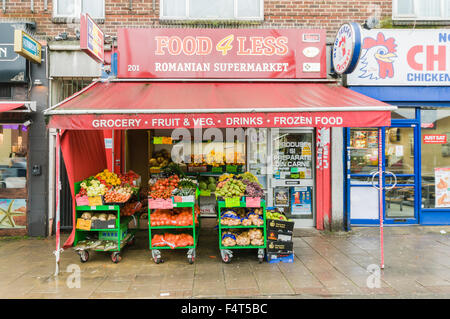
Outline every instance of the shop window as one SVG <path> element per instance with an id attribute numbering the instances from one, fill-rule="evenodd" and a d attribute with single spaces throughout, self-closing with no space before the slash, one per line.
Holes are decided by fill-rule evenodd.
<path id="1" fill-rule="evenodd" d="M 223 0 L 219 1 L 199 0 L 161 0 L 160 19 L 175 20 L 263 20 L 263 0 Z"/>
<path id="2" fill-rule="evenodd" d="M 378 130 L 369 128 L 365 129 L 350 129 L 350 172 L 353 174 L 369 174 L 377 170 L 378 164 Z"/>
<path id="3" fill-rule="evenodd" d="M 399 107 L 397 110 L 391 111 L 391 118 L 394 119 L 415 119 L 415 108 L 407 108 Z"/>
<path id="4" fill-rule="evenodd" d="M 421 110 L 421 133 L 421 156 L 422 192 L 422 204 L 424 208 L 450 208 L 450 110 L 436 109 L 429 109 L 425 110 Z"/>
<path id="5" fill-rule="evenodd" d="M 25 189 L 26 185 L 27 167 L 28 139 L 28 127 L 23 125 L 5 125 L 0 125 L 0 194 L 6 190 L 4 189 Z"/>
<path id="6" fill-rule="evenodd" d="M 0 84 L 0 99 L 11 99 L 12 97 L 12 89 L 10 85 Z"/>
<path id="7" fill-rule="evenodd" d="M 105 5 L 104 0 L 57 0 L 53 2 L 54 6 L 53 11 L 53 17 L 58 18 L 80 18 L 80 13 L 88 13 L 92 18 L 99 19 L 104 19 L 105 15 Z"/>
<path id="8" fill-rule="evenodd" d="M 415 20 L 432 21 L 434 20 L 439 21 L 450 20 L 450 0 L 393 0 L 393 20 Z"/>
<path id="9" fill-rule="evenodd" d="M 86 87 L 87 86 L 92 83 L 93 79 L 91 78 L 72 78 L 68 79 L 67 78 L 63 79 L 54 79 L 53 81 L 52 100 L 52 104 L 56 104 L 60 102 Z"/>

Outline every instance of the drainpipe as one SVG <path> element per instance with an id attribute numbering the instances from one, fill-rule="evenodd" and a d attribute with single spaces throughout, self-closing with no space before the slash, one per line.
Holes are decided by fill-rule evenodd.
<path id="1" fill-rule="evenodd" d="M 34 13 L 34 0 L 31 0 L 30 8 L 32 13 Z"/>
<path id="2" fill-rule="evenodd" d="M 48 0 L 44 0 L 44 11 L 47 11 L 48 9 Z"/>
<path id="3" fill-rule="evenodd" d="M 2 7 L 3 13 L 6 13 L 6 0 L 2 0 Z"/>

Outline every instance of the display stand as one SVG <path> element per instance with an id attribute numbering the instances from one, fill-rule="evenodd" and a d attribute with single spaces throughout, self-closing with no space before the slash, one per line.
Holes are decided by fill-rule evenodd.
<path id="1" fill-rule="evenodd" d="M 114 213 L 116 216 L 115 223 L 113 228 L 100 228 L 78 229 L 75 225 L 75 236 L 73 246 L 76 247 L 79 242 L 86 239 L 89 233 L 94 232 L 98 232 L 99 240 L 104 239 L 115 241 L 117 241 L 117 248 L 108 250 L 91 248 L 83 249 L 77 249 L 75 248 L 80 257 L 81 262 L 87 262 L 89 259 L 89 250 L 98 251 L 104 251 L 111 252 L 111 258 L 112 262 L 117 263 L 121 261 L 121 250 L 127 245 L 134 244 L 136 231 L 128 229 L 128 225 L 133 216 L 121 218 L 120 213 L 120 205 L 114 204 L 109 205 L 86 206 L 76 206 L 76 216 L 75 221 L 77 221 L 84 212 L 91 212 Z M 81 181 L 75 184 L 75 193 L 79 193 Z"/>
<path id="2" fill-rule="evenodd" d="M 148 211 L 149 231 L 149 248 L 151 251 L 154 262 L 158 264 L 163 262 L 160 250 L 175 249 L 187 249 L 187 257 L 190 264 L 194 263 L 196 255 L 196 249 L 198 238 L 197 234 L 198 230 L 196 227 L 200 227 L 200 218 L 198 217 L 199 222 L 198 226 L 196 225 L 195 216 L 195 201 L 191 202 L 175 202 L 173 197 L 171 198 L 172 202 L 173 208 L 177 208 L 188 207 L 192 209 L 192 216 L 193 220 L 192 225 L 184 226 L 171 225 L 155 226 L 151 226 L 151 217 L 152 213 L 157 209 L 172 209 L 164 205 L 160 207 L 154 206 L 150 209 L 150 201 Z M 152 242 L 152 231 L 154 232 L 156 230 L 171 230 L 175 231 L 184 230 L 192 230 L 193 245 L 180 247 L 164 246 L 157 246 L 153 247 Z"/>
<path id="3" fill-rule="evenodd" d="M 265 253 L 265 249 L 267 245 L 266 232 L 266 203 L 264 199 L 261 199 L 259 208 L 262 208 L 263 212 L 263 217 L 264 223 L 260 226 L 252 225 L 246 226 L 240 225 L 232 226 L 222 225 L 220 221 L 221 215 L 222 210 L 230 208 L 238 208 L 240 207 L 247 208 L 245 197 L 241 197 L 239 206 L 227 206 L 226 201 L 222 200 L 218 200 L 218 224 L 219 240 L 219 244 L 222 260 L 226 263 L 230 263 L 233 256 L 232 250 L 239 249 L 256 249 L 259 251 L 257 252 L 259 263 L 263 262 Z M 223 230 L 234 229 L 256 229 L 261 229 L 263 232 L 264 245 L 260 246 L 254 246 L 250 245 L 246 246 L 222 246 L 222 234 Z M 250 207 L 253 208 L 258 208 L 256 207 Z"/>

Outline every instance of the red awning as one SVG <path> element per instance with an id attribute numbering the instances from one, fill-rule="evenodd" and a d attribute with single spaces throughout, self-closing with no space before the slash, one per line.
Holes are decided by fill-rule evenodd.
<path id="1" fill-rule="evenodd" d="M 386 126 L 390 125 L 390 111 L 397 108 L 338 85 L 326 83 L 258 82 L 254 83 L 244 82 L 164 82 L 116 81 L 114 82 L 97 82 L 44 112 L 47 115 L 51 115 L 49 126 L 53 128 L 68 129 L 136 129 L 194 127 L 310 127 Z"/>
<path id="2" fill-rule="evenodd" d="M 10 102 L 6 103 L 0 102 L 0 112 L 5 112 L 15 110 L 25 106 L 25 103 L 21 102 Z"/>

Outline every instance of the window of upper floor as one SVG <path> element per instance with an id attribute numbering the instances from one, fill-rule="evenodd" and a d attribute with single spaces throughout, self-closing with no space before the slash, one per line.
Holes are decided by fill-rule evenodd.
<path id="1" fill-rule="evenodd" d="M 53 18 L 80 18 L 81 13 L 88 13 L 92 18 L 97 19 L 105 19 L 105 0 L 53 0 Z"/>
<path id="2" fill-rule="evenodd" d="M 262 21 L 264 18 L 264 0 L 160 0 L 160 20 L 227 20 L 232 21 L 236 20 L 251 21 Z"/>
<path id="3" fill-rule="evenodd" d="M 394 21 L 427 21 L 446 22 L 450 22 L 450 0 L 393 0 L 392 16 Z"/>

